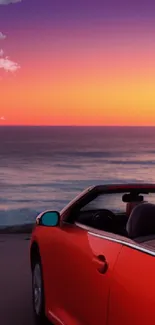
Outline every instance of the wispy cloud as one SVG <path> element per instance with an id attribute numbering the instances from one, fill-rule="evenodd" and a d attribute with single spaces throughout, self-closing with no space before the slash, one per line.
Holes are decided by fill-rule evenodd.
<path id="1" fill-rule="evenodd" d="M 1 58 L 4 54 L 4 53 L 3 49 L 0 49 L 0 56 Z"/>
<path id="2" fill-rule="evenodd" d="M 3 69 L 7 72 L 15 72 L 20 69 L 20 65 L 19 64 L 12 61 L 6 57 L 7 58 L 0 58 L 0 69 Z"/>
<path id="3" fill-rule="evenodd" d="M 0 40 L 4 40 L 6 38 L 6 34 L 5 36 L 1 31 L 0 34 Z"/>
<path id="4" fill-rule="evenodd" d="M 1 48 L 0 51 L 0 69 L 4 69 L 7 72 L 16 72 L 19 68 L 20 70 L 20 65 L 17 63 L 13 61 L 12 61 L 7 57 L 4 58 L 3 55 L 4 57 L 4 52 Z M 0 5 L 7 5 L 20 2 L 23 0 L 0 0 Z M 0 34 L 0 40 L 4 40 L 6 38 L 6 34 L 5 36 L 1 31 Z M 1 120 L 3 118 L 2 116 Z"/>
<path id="5" fill-rule="evenodd" d="M 13 3 L 21 2 L 23 0 L 0 0 L 0 5 L 7 5 Z"/>

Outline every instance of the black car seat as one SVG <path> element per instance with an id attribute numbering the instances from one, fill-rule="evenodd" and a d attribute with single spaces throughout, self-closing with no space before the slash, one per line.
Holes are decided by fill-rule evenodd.
<path id="1" fill-rule="evenodd" d="M 135 206 L 136 207 L 138 205 L 142 203 L 143 202 L 136 201 L 138 202 L 135 201 L 133 202 L 128 202 L 126 205 L 126 215 L 129 217 L 131 213 Z"/>
<path id="2" fill-rule="evenodd" d="M 155 205 L 150 203 L 142 203 L 133 208 L 133 209 L 131 213 L 126 226 L 126 230 L 129 238 L 133 239 L 138 242 L 144 242 L 155 239 Z"/>

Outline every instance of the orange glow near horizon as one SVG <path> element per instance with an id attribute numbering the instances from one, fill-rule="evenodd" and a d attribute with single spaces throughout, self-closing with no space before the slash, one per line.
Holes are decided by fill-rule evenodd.
<path id="1" fill-rule="evenodd" d="M 155 125 L 155 93 L 154 89 L 155 75 L 155 47 L 141 31 L 139 39 L 134 35 L 134 30 L 126 37 L 119 34 L 116 44 L 113 30 L 110 38 L 114 41 L 109 42 L 110 30 L 107 38 L 101 42 L 101 36 L 85 42 L 85 36 L 81 39 L 79 35 L 76 40 L 69 35 L 67 48 L 61 48 L 60 44 L 56 38 L 55 45 L 49 43 L 49 39 L 45 40 L 45 48 L 43 52 L 36 54 L 35 45 L 31 44 L 32 48 L 26 53 L 19 53 L 14 50 L 14 57 L 18 56 L 21 63 L 21 69 L 14 75 L 6 73 L 0 81 L 1 100 L 0 111 L 1 116 L 5 116 L 6 120 L 0 120 L 0 125 L 114 125 Z"/>

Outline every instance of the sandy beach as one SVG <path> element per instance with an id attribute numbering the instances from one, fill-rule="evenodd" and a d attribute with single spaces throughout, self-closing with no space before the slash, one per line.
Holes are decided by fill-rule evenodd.
<path id="1" fill-rule="evenodd" d="M 27 224 L 19 225 L 11 226 L 7 226 L 1 227 L 0 225 L 0 234 L 29 234 L 31 233 L 33 229 L 35 224 L 34 223 L 31 223 Z"/>
<path id="2" fill-rule="evenodd" d="M 25 325 L 32 325 L 33 323 L 32 307 L 31 296 L 31 278 L 29 256 L 29 244 L 30 234 L 1 234 L 0 239 L 0 257 L 1 261 L 0 284 L 1 293 L 0 298 L 0 323 L 4 325 L 18 325 L 16 324 Z"/>

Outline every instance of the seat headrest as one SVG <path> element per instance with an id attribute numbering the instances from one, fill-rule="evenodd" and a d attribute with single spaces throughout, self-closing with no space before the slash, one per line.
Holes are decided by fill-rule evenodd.
<path id="1" fill-rule="evenodd" d="M 143 202 L 128 202 L 126 206 L 126 215 L 129 216 L 130 216 L 131 213 L 135 206 L 136 207 L 138 205 L 142 203 Z"/>
<path id="2" fill-rule="evenodd" d="M 150 203 L 142 203 L 133 208 L 133 209 L 128 220 L 126 227 L 127 232 L 129 237 L 132 238 L 136 238 L 142 236 L 146 236 L 150 235 L 155 234 L 155 205 Z"/>

